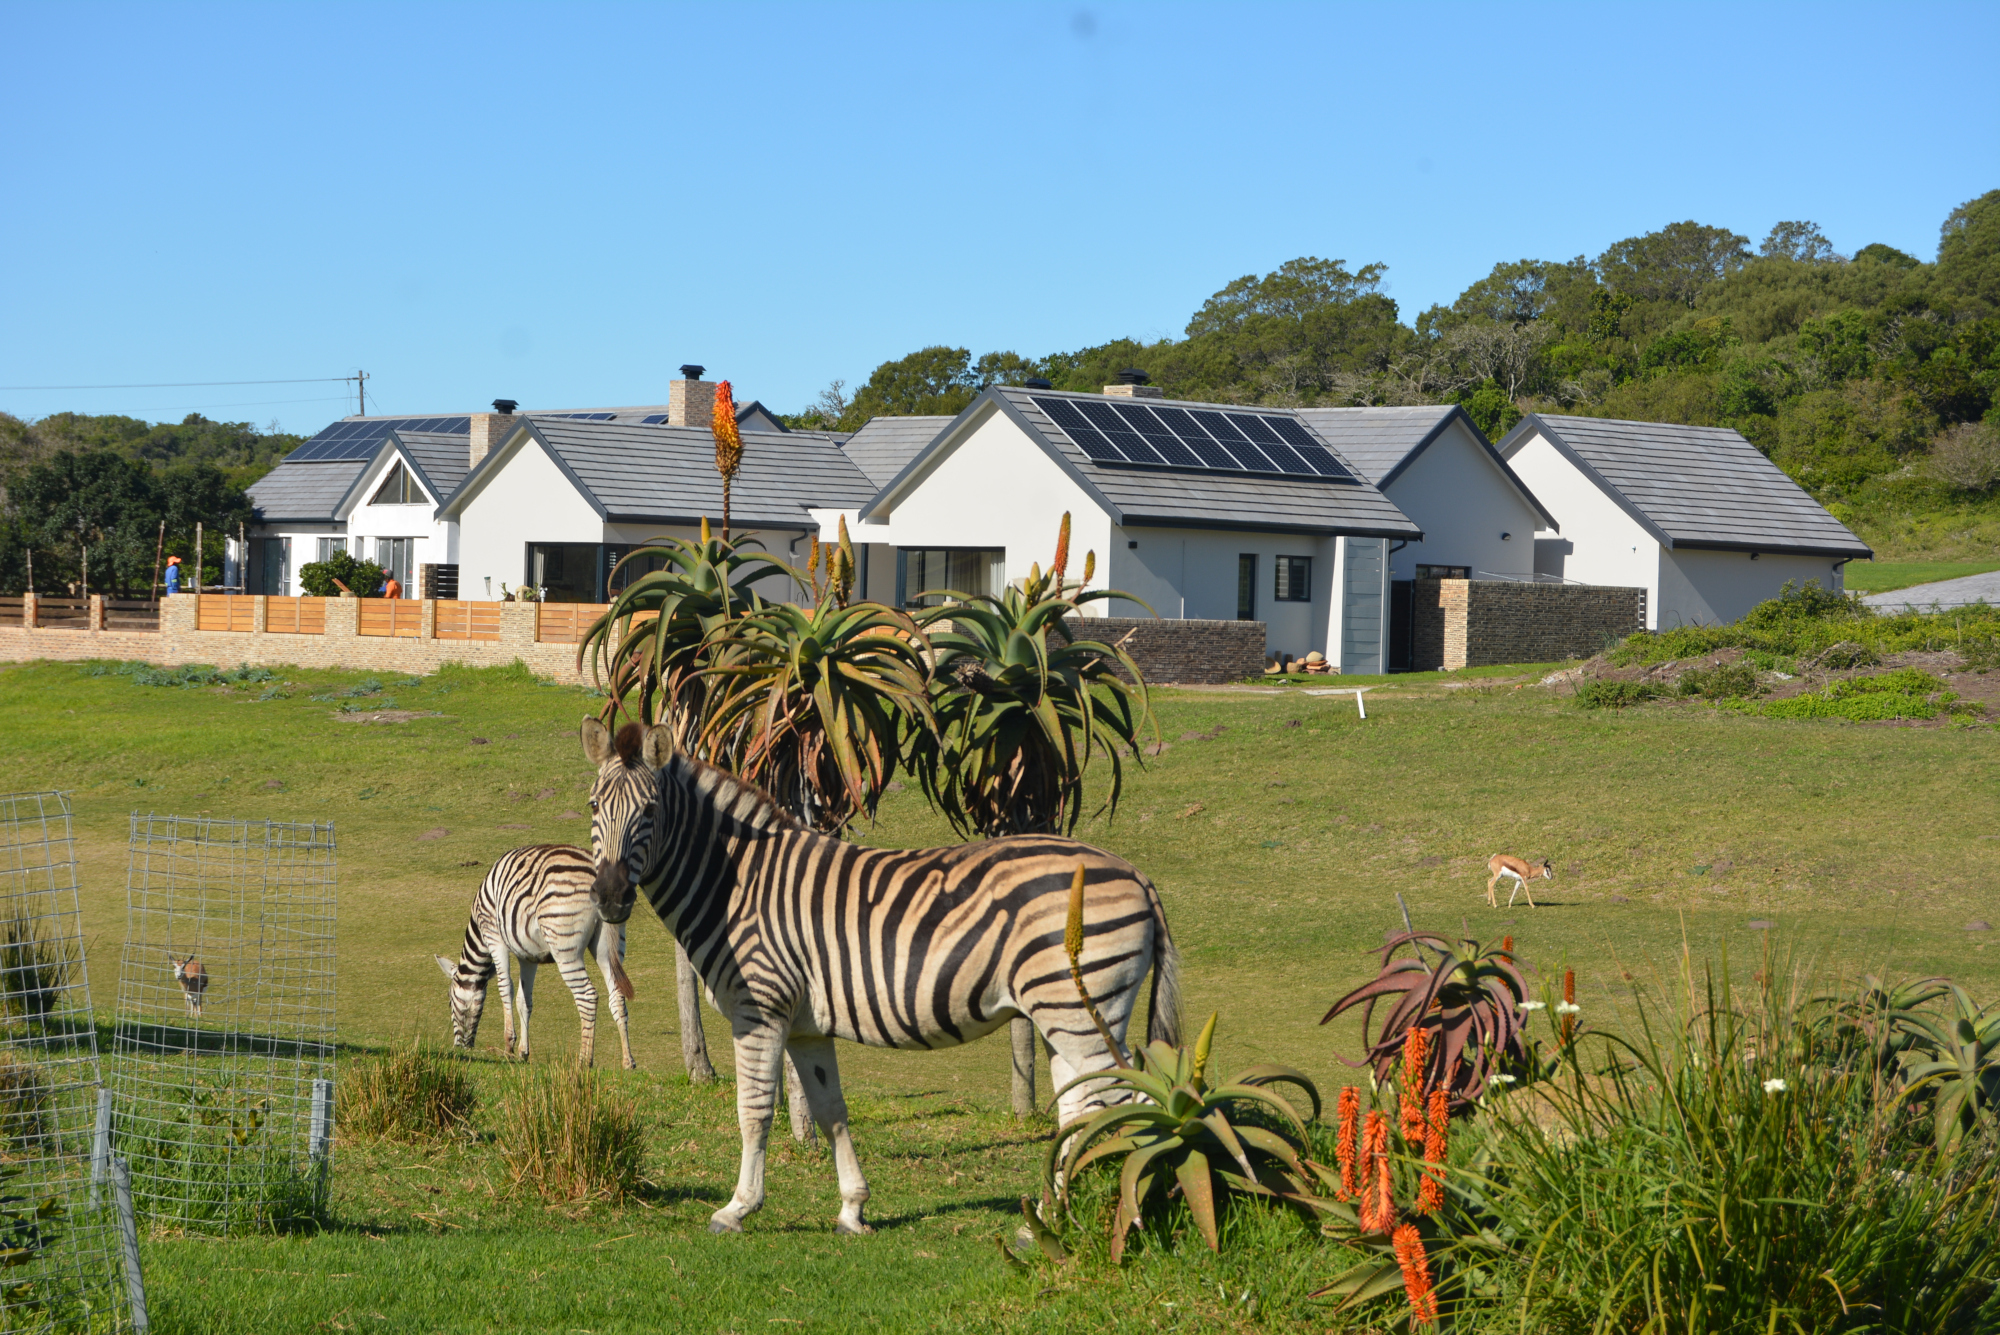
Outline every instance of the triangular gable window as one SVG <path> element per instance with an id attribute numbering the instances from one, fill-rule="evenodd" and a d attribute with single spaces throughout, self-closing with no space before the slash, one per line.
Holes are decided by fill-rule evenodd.
<path id="1" fill-rule="evenodd" d="M 399 460 L 373 497 L 370 504 L 425 504 L 429 500 L 404 463 Z"/>

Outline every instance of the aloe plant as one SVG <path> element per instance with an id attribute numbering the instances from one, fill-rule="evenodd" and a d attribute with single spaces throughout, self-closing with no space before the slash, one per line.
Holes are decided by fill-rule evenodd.
<path id="1" fill-rule="evenodd" d="M 872 817 L 879 799 L 896 772 L 905 732 L 933 732 L 923 637 L 909 617 L 882 604 L 866 602 L 845 606 L 830 592 L 811 608 L 771 603 L 731 621 L 709 639 L 710 660 L 703 673 L 712 683 L 697 747 L 745 778 L 760 784 L 791 812 L 824 832 L 838 832 L 861 813 Z"/>
<path id="2" fill-rule="evenodd" d="M 1114 590 L 1085 588 L 1094 572 L 1094 554 L 1087 555 L 1081 583 L 1065 579 L 1070 517 L 1064 514 L 1054 562 L 1046 572 L 1037 564 L 1026 578 L 997 595 L 932 590 L 955 601 L 919 613 L 937 660 L 933 703 L 943 746 L 920 751 L 916 770 L 928 798 L 962 835 L 994 836 L 1033 832 L 1070 833 L 1081 816 L 1083 783 L 1094 757 L 1110 767 L 1103 808 L 1114 812 L 1122 793 L 1124 756 L 1138 753 L 1142 728 L 1158 733 L 1142 675 L 1134 659 L 1120 646 L 1077 637 L 1067 618 L 1079 618 L 1083 604 L 1110 598 L 1144 601 Z"/>
<path id="3" fill-rule="evenodd" d="M 1305 1124 L 1290 1101 L 1268 1086 L 1290 1083 L 1308 1095 L 1317 1118 L 1321 1101 L 1315 1084 L 1300 1071 L 1277 1065 L 1255 1065 L 1222 1082 L 1211 1083 L 1206 1073 L 1218 1017 L 1211 1016 L 1191 1049 L 1156 1042 L 1138 1051 L 1135 1066 L 1081 1076 L 1058 1093 L 1090 1083 L 1098 1097 L 1123 1100 L 1063 1127 L 1053 1141 L 1044 1169 L 1050 1192 L 1067 1212 L 1071 1188 L 1080 1173 L 1104 1161 L 1119 1165 L 1119 1201 L 1111 1232 L 1110 1257 L 1119 1262 L 1130 1230 L 1139 1223 L 1156 1190 L 1170 1180 L 1178 1184 L 1206 1244 L 1218 1252 L 1217 1199 L 1231 1192 L 1301 1203 L 1311 1199 L 1310 1169 L 1304 1155 Z M 1249 1110 L 1274 1113 L 1283 1125 L 1277 1129 L 1242 1120 Z"/>
<path id="4" fill-rule="evenodd" d="M 2000 1112 L 2000 1004 L 1981 1009 L 1961 986 L 1948 983 L 1953 1013 L 1942 1018 L 1927 1014 L 1909 1016 L 1905 1024 L 1921 1036 L 1918 1050 L 1903 1055 L 1904 1098 L 1926 1093 L 1932 1100 L 1934 1141 L 1939 1150 L 1954 1151 L 1968 1134 L 1983 1121 L 1989 1125 Z"/>
<path id="5" fill-rule="evenodd" d="M 1321 1020 L 1323 1025 L 1356 1006 L 1362 1006 L 1363 1059 L 1349 1065 L 1372 1065 L 1379 1082 L 1387 1082 L 1403 1056 L 1409 1029 L 1420 1026 L 1431 1031 L 1421 1084 L 1449 1089 L 1455 1107 L 1464 1108 L 1478 1100 L 1493 1077 L 1535 1064 L 1520 1004 L 1528 999 L 1528 983 L 1508 949 L 1484 949 L 1474 940 L 1453 943 L 1441 936 L 1411 931 L 1391 937 L 1380 950 L 1382 964 L 1376 978 L 1338 999 Z M 1388 1001 L 1391 1008 L 1371 1041 L 1368 1034 L 1378 1004 Z M 1434 966 L 1422 957 L 1426 947 L 1439 958 Z M 1411 958 L 1394 958 L 1406 946 L 1414 950 Z"/>

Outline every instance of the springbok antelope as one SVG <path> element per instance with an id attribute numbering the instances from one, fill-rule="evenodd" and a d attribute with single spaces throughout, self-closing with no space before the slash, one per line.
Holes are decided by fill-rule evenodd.
<path id="1" fill-rule="evenodd" d="M 184 960 L 178 960 L 169 955 L 169 961 L 176 981 L 182 989 L 190 1016 L 198 1018 L 202 1015 L 203 995 L 210 980 L 199 961 L 192 955 Z"/>
<path id="2" fill-rule="evenodd" d="M 1553 880 L 1553 867 L 1546 857 L 1538 867 L 1522 859 L 1503 854 L 1495 854 L 1489 859 L 1488 866 L 1491 877 L 1487 890 L 1488 906 L 1498 908 L 1496 886 L 1502 878 L 1511 877 L 1516 883 L 1509 896 L 1508 907 L 1512 905 L 1516 894 L 1526 892 L 1531 908 L 1536 907 L 1528 881 L 1535 879 Z"/>

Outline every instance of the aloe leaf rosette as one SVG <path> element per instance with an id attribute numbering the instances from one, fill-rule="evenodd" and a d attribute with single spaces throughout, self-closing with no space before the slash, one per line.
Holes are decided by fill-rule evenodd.
<path id="1" fill-rule="evenodd" d="M 1470 1106 L 1482 1095 L 1493 1076 L 1534 1063 L 1520 1004 L 1530 996 L 1527 980 L 1507 949 L 1483 949 L 1475 942 L 1453 943 L 1438 935 L 1408 932 L 1392 936 L 1381 948 L 1382 963 L 1376 977 L 1337 1000 L 1321 1020 L 1323 1025 L 1356 1006 L 1362 1007 L 1363 1059 L 1348 1065 L 1371 1065 L 1378 1081 L 1389 1081 L 1403 1058 L 1408 1031 L 1415 1026 L 1430 1029 L 1427 1064 L 1420 1083 L 1448 1088 L 1455 1108 Z M 1405 945 L 1437 955 L 1435 966 L 1422 957 L 1394 958 Z M 1378 1005 L 1387 1005 L 1388 1012 L 1372 1040 L 1367 1037 Z"/>
<path id="2" fill-rule="evenodd" d="M 1310 1078 L 1290 1067 L 1254 1065 L 1223 1082 L 1211 1084 L 1205 1073 L 1217 1019 L 1212 1015 L 1192 1050 L 1155 1042 L 1138 1051 L 1136 1066 L 1081 1076 L 1058 1093 L 1088 1085 L 1096 1098 L 1121 1100 L 1067 1125 L 1057 1133 L 1044 1168 L 1049 1191 L 1067 1213 L 1071 1189 L 1081 1174 L 1100 1164 L 1118 1166 L 1118 1205 L 1109 1240 L 1111 1261 L 1120 1262 L 1130 1230 L 1142 1221 L 1149 1204 L 1178 1187 L 1208 1248 L 1218 1251 L 1217 1203 L 1232 1192 L 1304 1204 L 1309 1198 L 1309 1165 L 1304 1156 L 1305 1124 L 1293 1103 L 1272 1086 L 1293 1085 L 1311 1102 L 1313 1118 L 1319 1114 L 1319 1094 Z"/>

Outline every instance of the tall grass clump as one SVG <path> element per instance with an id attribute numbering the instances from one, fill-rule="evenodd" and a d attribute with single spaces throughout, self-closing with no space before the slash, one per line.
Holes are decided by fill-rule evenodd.
<path id="1" fill-rule="evenodd" d="M 474 1086 L 461 1061 L 419 1042 L 408 1050 L 354 1061 L 343 1066 L 338 1080 L 338 1125 L 342 1132 L 368 1138 L 423 1143 L 461 1134 L 469 1128 L 476 1101 Z"/>
<path id="2" fill-rule="evenodd" d="M 1935 1148 L 1926 1118 L 1898 1095 L 1895 1079 L 1827 1024 L 1829 1005 L 1780 988 L 1769 965 L 1749 996 L 1689 981 L 1685 1014 L 1668 1017 L 1642 1003 L 1623 1036 L 1585 1032 L 1562 1050 L 1552 1077 L 1493 1101 L 1477 1176 L 1490 1239 L 1504 1240 L 1511 1254 L 1499 1301 L 1485 1310 L 1513 1329 L 1664 1332 L 1987 1331 L 2000 1310 L 1993 1288 L 2000 1279 L 2000 1164 L 1991 1135 L 1946 1154 Z"/>
<path id="3" fill-rule="evenodd" d="M 598 1071 L 578 1064 L 565 1064 L 525 1074 L 504 1109 L 500 1136 L 502 1157 L 512 1181 L 554 1202 L 597 1198 L 622 1199 L 637 1187 L 645 1140 L 635 1101 L 608 1089 Z"/>
<path id="4" fill-rule="evenodd" d="M 0 923 L 0 1013 L 10 1023 L 44 1024 L 54 1015 L 64 990 L 70 986 L 80 964 L 80 944 L 72 937 L 50 936 L 36 920 L 18 912 Z"/>

